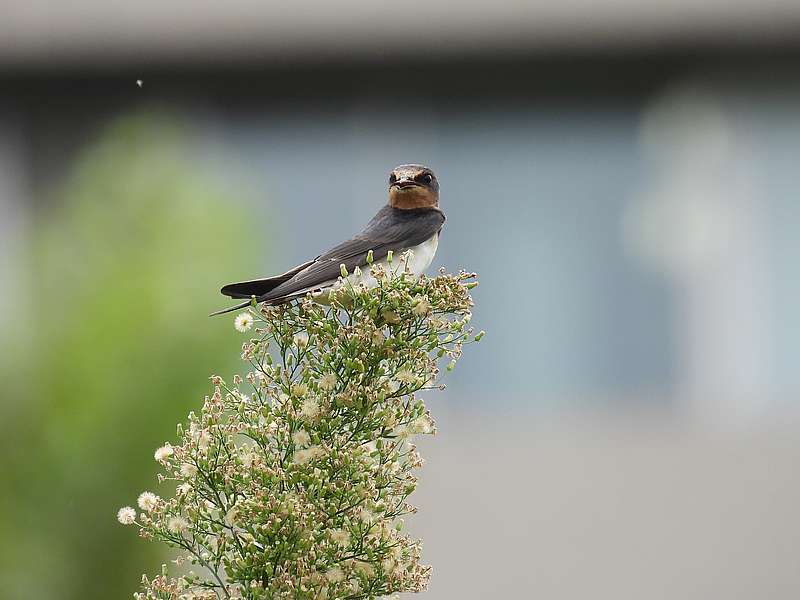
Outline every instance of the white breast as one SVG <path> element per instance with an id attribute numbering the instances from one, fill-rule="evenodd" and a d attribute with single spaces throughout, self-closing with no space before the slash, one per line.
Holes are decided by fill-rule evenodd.
<path id="1" fill-rule="evenodd" d="M 422 275 L 432 262 L 438 247 L 438 241 L 439 235 L 436 233 L 424 242 L 409 249 L 413 254 L 410 259 L 407 266 L 409 272 L 416 276 Z M 393 255 L 393 261 L 390 266 L 385 258 L 375 262 L 381 265 L 386 269 L 399 272 L 405 267 L 400 259 L 402 253 L 396 252 Z M 353 283 L 363 282 L 370 287 L 377 285 L 377 282 L 371 275 L 369 267 L 364 267 L 360 279 L 351 274 L 348 278 Z"/>
<path id="2" fill-rule="evenodd" d="M 412 248 L 413 254 L 413 258 L 409 263 L 409 267 L 412 273 L 418 276 L 425 272 L 432 262 L 437 250 L 439 235 L 436 233 L 423 243 Z"/>
<path id="3" fill-rule="evenodd" d="M 414 253 L 408 263 L 408 269 L 413 275 L 418 276 L 424 273 L 432 262 L 438 247 L 438 242 L 439 234 L 437 233 L 424 242 L 409 249 Z M 363 283 L 370 287 L 375 287 L 377 284 L 376 278 L 372 277 L 369 266 L 365 266 L 361 271 L 361 275 L 358 277 L 354 274 L 350 274 L 347 279 L 354 284 Z M 385 258 L 375 262 L 375 264 L 380 264 L 387 270 L 400 272 L 404 267 L 400 259 L 401 252 L 395 252 L 393 255 L 393 261 L 390 266 Z M 337 281 L 332 281 L 313 288 L 323 290 L 337 284 Z"/>

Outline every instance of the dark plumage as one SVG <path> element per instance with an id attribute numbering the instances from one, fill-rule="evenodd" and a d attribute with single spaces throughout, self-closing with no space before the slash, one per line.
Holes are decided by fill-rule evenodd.
<path id="1" fill-rule="evenodd" d="M 399 253 L 422 244 L 440 232 L 446 217 L 438 207 L 438 183 L 429 169 L 416 165 L 404 165 L 394 170 L 390 178 L 390 204 L 383 207 L 360 233 L 311 260 L 280 275 L 268 278 L 228 284 L 221 289 L 222 294 L 233 298 L 250 300 L 235 306 L 224 309 L 212 314 L 221 314 L 242 308 L 250 304 L 254 296 L 258 302 L 275 305 L 332 285 L 339 277 L 342 263 L 351 272 L 358 266 L 365 267 L 367 253 L 372 250 L 375 262 L 385 258 L 390 250 Z M 404 203 L 414 207 L 402 208 Z"/>

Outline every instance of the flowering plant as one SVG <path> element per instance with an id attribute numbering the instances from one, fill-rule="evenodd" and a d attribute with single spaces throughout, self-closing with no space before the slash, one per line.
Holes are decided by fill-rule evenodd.
<path id="1" fill-rule="evenodd" d="M 338 287 L 321 298 L 310 297 L 276 307 L 254 307 L 236 317 L 235 327 L 244 333 L 254 327 L 255 336 L 243 344 L 242 357 L 250 366 L 244 377 L 234 376 L 230 385 L 219 376 L 212 376 L 213 394 L 207 397 L 199 414 L 190 413 L 187 426 L 178 425 L 178 442 L 160 447 L 154 455 L 163 470 L 158 479 L 176 484 L 173 496 L 165 499 L 147 491 L 138 496 L 139 513 L 129 506 L 118 510 L 119 522 L 138 526 L 141 537 L 160 540 L 180 550 L 175 563 L 191 565 L 181 576 L 169 576 L 166 566 L 152 579 L 144 575 L 139 600 L 197 600 L 229 598 L 326 600 L 375 598 L 401 592 L 418 592 L 426 587 L 431 567 L 420 565 L 420 542 L 404 534 L 402 517 L 417 510 L 407 502 L 417 483 L 414 471 L 424 463 L 412 441 L 414 434 L 435 434 L 435 424 L 417 392 L 436 387 L 437 359 L 446 358 L 450 370 L 461 354 L 463 344 L 480 339 L 469 326 L 474 273 L 415 278 L 398 266 L 371 264 L 372 288 L 365 284 L 360 271 L 349 277 L 345 271 Z"/>

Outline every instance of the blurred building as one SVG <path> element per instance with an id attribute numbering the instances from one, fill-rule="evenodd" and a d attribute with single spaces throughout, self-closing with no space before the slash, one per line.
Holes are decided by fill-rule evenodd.
<path id="1" fill-rule="evenodd" d="M 310 244 L 322 248 L 360 226 L 384 198 L 386 172 L 400 162 L 424 162 L 438 171 L 448 220 L 436 264 L 480 273 L 474 323 L 490 332 L 477 350 L 466 353 L 443 398 L 434 400 L 443 434 L 430 448 L 432 478 L 418 500 L 424 506 L 418 528 L 433 549 L 429 558 L 444 573 L 434 576 L 433 598 L 482 598 L 495 591 L 511 597 L 688 598 L 792 598 L 800 594 L 795 507 L 800 493 L 792 467 L 800 452 L 800 312 L 800 182 L 796 175 L 800 139 L 800 4 L 792 1 L 546 2 L 313 2 L 290 8 L 278 2 L 231 2 L 199 8 L 185 0 L 112 4 L 92 0 L 76 3 L 7 2 L 0 9 L 0 305 L 12 320 L 21 282 L 33 275 L 20 260 L 33 215 L 51 210 L 59 197 L 51 193 L 73 168 L 74 158 L 118 117 L 138 111 L 165 111 L 193 127 L 191 159 L 236 190 L 249 189 L 253 204 L 230 204 L 263 230 L 264 273 L 304 259 Z M 491 494 L 462 463 L 463 456 L 494 485 Z M 482 573 L 480 585 L 465 584 L 464 572 Z M 222 283 L 208 272 L 208 287 Z M 198 306 L 198 315 L 219 306 Z"/>

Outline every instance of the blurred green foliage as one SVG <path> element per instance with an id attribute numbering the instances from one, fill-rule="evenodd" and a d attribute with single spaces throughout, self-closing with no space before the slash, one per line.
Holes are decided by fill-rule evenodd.
<path id="1" fill-rule="evenodd" d="M 207 376 L 214 372 L 225 374 L 238 360 L 239 339 L 231 327 L 232 318 L 208 319 L 207 313 L 226 304 L 217 289 L 226 281 L 255 271 L 260 248 L 252 247 L 256 236 L 245 209 L 194 153 L 192 131 L 165 114 L 146 112 L 115 121 L 79 156 L 67 180 L 33 217 L 25 260 L 26 290 L 15 290 L 20 312 L 4 335 L 0 372 L 4 382 L 0 410 L 0 477 L 0 596 L 12 600 L 125 598 L 137 590 L 141 571 L 155 571 L 164 557 L 115 521 L 118 506 L 133 504 L 141 489 L 156 490 L 154 449 L 175 435 L 175 423 L 200 404 L 209 387 Z"/>

